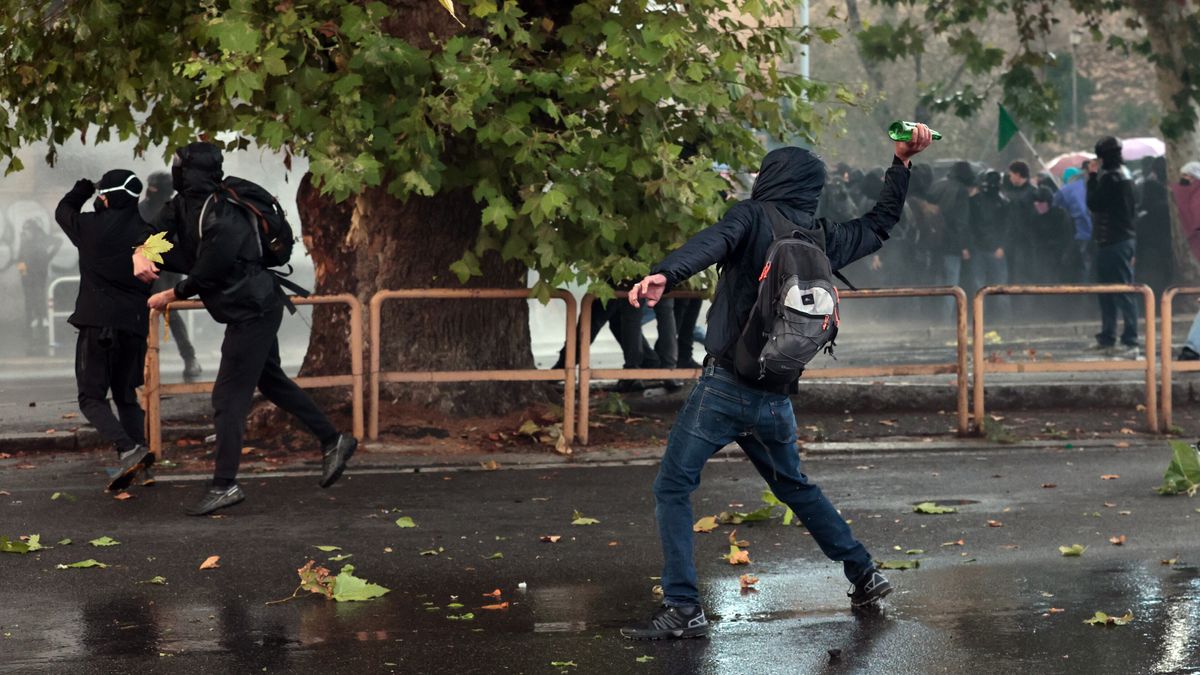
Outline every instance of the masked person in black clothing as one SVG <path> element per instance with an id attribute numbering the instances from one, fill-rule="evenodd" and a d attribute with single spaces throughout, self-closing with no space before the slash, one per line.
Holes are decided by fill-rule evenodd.
<path id="1" fill-rule="evenodd" d="M 139 203 L 139 210 L 143 218 L 153 228 L 162 218 L 173 192 L 170 175 L 163 172 L 155 172 L 148 176 L 144 199 Z M 186 323 L 181 313 L 170 313 L 166 318 L 169 331 L 184 363 L 183 378 L 185 382 L 195 382 L 203 372 L 195 354 L 195 349 L 188 332 Z M 153 285 L 152 293 L 161 292 L 174 287 L 184 278 L 180 275 L 162 270 Z"/>
<path id="2" fill-rule="evenodd" d="M 124 490 L 140 470 L 148 469 L 155 459 L 145 446 L 144 417 L 135 389 L 142 384 L 148 325 L 147 299 L 150 295 L 150 285 L 134 278 L 129 252 L 145 240 L 150 230 L 138 213 L 138 197 L 142 190 L 141 181 L 129 170 L 111 170 L 102 177 L 92 213 L 81 213 L 82 206 L 98 190 L 90 180 L 79 180 L 58 205 L 55 214 L 57 222 L 79 252 L 80 284 L 74 312 L 67 320 L 79 330 L 75 363 L 79 406 L 83 415 L 106 441 L 112 443 L 118 454 L 118 468 L 107 489 Z M 108 401 L 109 391 L 118 413 L 115 417 Z"/>
<path id="3" fill-rule="evenodd" d="M 1008 283 L 1008 260 L 1006 255 L 1012 219 L 1008 201 L 1001 192 L 1002 176 L 996 170 L 988 170 L 982 175 L 979 192 L 970 197 L 970 230 L 966 240 L 976 282 L 981 287 L 987 285 L 1000 285 Z M 995 300 L 998 315 L 1006 318 L 1009 313 L 1008 296 L 997 296 Z"/>
<path id="4" fill-rule="evenodd" d="M 217 443 L 214 481 L 199 503 L 188 512 L 192 515 L 205 515 L 243 501 L 245 494 L 236 480 L 246 421 L 255 387 L 280 408 L 296 416 L 320 442 L 324 456 L 320 487 L 328 487 L 338 480 L 357 446 L 357 439 L 339 432 L 307 396 L 281 369 L 277 334 L 286 301 L 275 276 L 265 269 L 258 226 L 250 211 L 220 195 L 223 157 L 218 147 L 208 143 L 192 143 L 176 152 L 172 167 L 172 181 L 177 193 L 170 204 L 166 229 L 175 248 L 163 255 L 165 268 L 190 275 L 173 288 L 151 296 L 149 307 L 163 310 L 171 302 L 198 295 L 213 319 L 226 325 L 221 361 L 212 395 Z M 136 276 L 147 281 L 156 277 L 158 269 L 141 255 L 140 249 L 133 255 Z"/>
<path id="5" fill-rule="evenodd" d="M 1096 258 L 1097 281 L 1103 284 L 1130 284 L 1134 283 L 1133 262 L 1135 247 L 1134 221 L 1136 209 L 1133 185 L 1123 167 L 1121 142 L 1113 137 L 1104 137 L 1095 145 L 1095 152 L 1100 162 L 1100 169 L 1089 174 L 1087 185 L 1087 206 L 1093 217 L 1093 239 L 1097 247 Z M 1124 294 L 1099 294 L 1102 319 L 1101 331 L 1095 336 L 1097 343 L 1091 348 L 1115 357 L 1137 357 L 1137 311 L 1131 296 Z M 1116 328 L 1118 311 L 1122 316 L 1124 323 L 1120 347 L 1116 346 L 1117 337 Z"/>
<path id="6" fill-rule="evenodd" d="M 705 636 L 709 625 L 701 606 L 693 555 L 693 515 L 689 496 L 699 485 L 701 472 L 708 459 L 728 443 L 737 442 L 780 500 L 796 513 L 827 557 L 842 562 L 846 576 L 853 586 L 850 596 L 853 607 L 873 606 L 892 590 L 889 582 L 874 566 L 871 556 L 821 490 L 802 473 L 796 443 L 796 422 L 788 391 L 795 389 L 795 381 L 781 390 L 766 390 L 737 376 L 733 350 L 756 302 L 759 277 L 775 235 L 767 209 L 770 205 L 795 227 L 823 230 L 830 269 L 837 270 L 878 250 L 900 218 L 909 180 L 909 159 L 932 142 L 929 129 L 921 124 L 914 132 L 912 142 L 895 144 L 896 157 L 886 174 L 876 207 L 864 216 L 840 224 L 813 217 L 825 180 L 825 163 L 810 151 L 792 146 L 767 153 L 749 199 L 732 207 L 721 221 L 698 234 L 656 266 L 627 296 L 631 305 L 656 304 L 669 290 L 715 263 L 720 265 L 720 277 L 709 315 L 704 371 L 673 426 L 654 486 L 657 519 L 664 558 L 662 581 L 664 603 L 648 621 L 621 629 L 622 635 L 636 640 Z"/>

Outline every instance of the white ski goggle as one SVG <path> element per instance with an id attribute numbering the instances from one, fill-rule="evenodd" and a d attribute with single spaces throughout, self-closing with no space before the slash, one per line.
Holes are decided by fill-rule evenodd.
<path id="1" fill-rule="evenodd" d="M 134 174 L 130 174 L 121 186 L 102 189 L 97 191 L 98 196 L 117 191 L 124 191 L 128 194 L 134 197 L 140 196 L 140 192 L 135 192 L 129 189 L 128 186 L 131 181 L 137 180 L 137 176 Z"/>

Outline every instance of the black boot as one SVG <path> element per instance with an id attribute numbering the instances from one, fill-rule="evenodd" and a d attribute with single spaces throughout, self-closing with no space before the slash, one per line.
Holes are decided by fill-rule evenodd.
<path id="1" fill-rule="evenodd" d="M 344 471 L 349 460 L 356 450 L 358 442 L 354 437 L 340 433 L 337 439 L 323 447 L 322 474 L 319 485 L 323 488 L 330 487 L 339 479 Z"/>
<path id="2" fill-rule="evenodd" d="M 185 366 L 182 375 L 185 383 L 191 383 L 197 381 L 202 373 L 202 368 L 198 361 L 193 357 L 185 360 Z"/>

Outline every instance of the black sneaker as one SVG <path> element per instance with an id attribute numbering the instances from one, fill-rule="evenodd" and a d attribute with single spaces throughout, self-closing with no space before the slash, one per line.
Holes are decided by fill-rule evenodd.
<path id="1" fill-rule="evenodd" d="M 237 483 L 226 488 L 210 487 L 199 502 L 193 507 L 187 511 L 187 515 L 198 516 L 206 516 L 220 509 L 232 506 L 239 503 L 245 499 L 245 493 Z"/>
<path id="2" fill-rule="evenodd" d="M 156 485 L 156 479 L 151 466 L 143 466 L 141 474 L 141 485 L 144 487 L 152 487 Z"/>
<path id="3" fill-rule="evenodd" d="M 1184 346 L 1180 351 L 1176 360 L 1181 361 L 1195 361 L 1200 360 L 1200 354 L 1190 348 L 1191 347 Z"/>
<path id="4" fill-rule="evenodd" d="M 873 568 L 864 574 L 847 594 L 850 598 L 852 607 L 857 609 L 871 607 L 877 605 L 880 601 L 894 590 L 890 582 L 877 569 Z"/>
<path id="5" fill-rule="evenodd" d="M 198 380 L 203 371 L 203 370 L 199 362 L 194 357 L 185 361 L 185 366 L 182 375 L 185 383 L 192 383 Z"/>
<path id="6" fill-rule="evenodd" d="M 110 491 L 122 491 L 129 487 L 137 473 L 147 466 L 153 464 L 154 456 L 145 445 L 137 445 L 132 449 L 119 454 L 119 465 L 107 488 Z"/>
<path id="7" fill-rule="evenodd" d="M 341 433 L 335 441 L 323 447 L 322 474 L 319 485 L 323 488 L 329 487 L 337 481 L 344 471 L 349 460 L 356 450 L 358 442 L 354 437 Z"/>
<path id="8" fill-rule="evenodd" d="M 650 640 L 696 638 L 707 636 L 709 625 L 703 610 L 699 605 L 684 607 L 663 605 L 646 621 L 621 628 L 620 632 L 623 637 L 636 640 Z"/>

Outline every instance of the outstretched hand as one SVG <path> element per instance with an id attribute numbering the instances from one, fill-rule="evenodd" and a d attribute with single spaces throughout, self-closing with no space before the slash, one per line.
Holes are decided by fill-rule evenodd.
<path id="1" fill-rule="evenodd" d="M 914 129 L 911 136 L 911 140 L 907 141 L 895 141 L 895 155 L 907 165 L 910 163 L 911 158 L 925 149 L 932 143 L 932 133 L 928 126 L 922 123 L 918 123 Z"/>
<path id="2" fill-rule="evenodd" d="M 653 274 L 646 277 L 635 285 L 628 293 L 629 303 L 636 308 L 640 308 L 640 300 L 645 298 L 649 307 L 654 307 L 661 299 L 666 290 L 667 278 L 662 274 Z"/>

